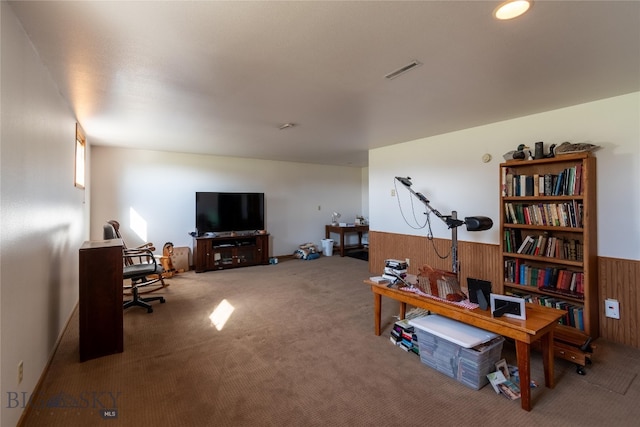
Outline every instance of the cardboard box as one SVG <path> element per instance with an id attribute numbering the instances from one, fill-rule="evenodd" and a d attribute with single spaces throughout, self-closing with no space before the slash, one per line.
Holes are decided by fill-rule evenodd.
<path id="1" fill-rule="evenodd" d="M 176 272 L 180 272 L 189 271 L 189 259 L 190 247 L 173 247 L 173 254 L 171 257 L 172 265 Z"/>

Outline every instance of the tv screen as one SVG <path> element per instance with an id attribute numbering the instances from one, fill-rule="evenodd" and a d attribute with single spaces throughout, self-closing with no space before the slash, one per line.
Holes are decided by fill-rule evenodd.
<path id="1" fill-rule="evenodd" d="M 253 231 L 264 229 L 264 193 L 241 193 L 219 192 L 196 192 L 196 231 L 200 236 L 206 233 L 215 233 Z"/>

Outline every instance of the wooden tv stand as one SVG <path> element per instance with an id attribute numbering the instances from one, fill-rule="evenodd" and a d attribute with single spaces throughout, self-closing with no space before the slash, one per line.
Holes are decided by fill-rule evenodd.
<path id="1" fill-rule="evenodd" d="M 198 237 L 194 238 L 193 251 L 195 270 L 198 273 L 206 271 L 227 269 L 257 265 L 268 264 L 269 256 L 269 234 L 257 234 L 239 235 L 228 235 L 212 237 L 206 236 Z"/>

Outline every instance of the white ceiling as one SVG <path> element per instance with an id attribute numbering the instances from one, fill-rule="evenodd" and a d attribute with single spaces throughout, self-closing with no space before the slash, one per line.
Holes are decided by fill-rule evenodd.
<path id="1" fill-rule="evenodd" d="M 259 2 L 185 1 L 149 2 L 115 1 L 32 1 L 10 2 L 62 94 L 69 101 L 91 144 L 326 164 L 366 166 L 370 149 L 633 92 L 640 90 L 640 1 L 536 1 L 526 16 L 502 23 L 491 18 L 498 1 L 349 1 Z M 391 81 L 383 76 L 416 59 L 423 65 Z M 294 128 L 279 130 L 280 124 L 296 123 Z"/>

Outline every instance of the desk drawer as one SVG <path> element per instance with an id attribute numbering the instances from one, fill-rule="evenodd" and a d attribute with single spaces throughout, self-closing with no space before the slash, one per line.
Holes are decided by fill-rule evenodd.
<path id="1" fill-rule="evenodd" d="M 563 359 L 580 365 L 585 366 L 587 362 L 587 354 L 583 352 L 578 348 L 556 341 L 554 344 L 554 353 L 555 357 Z"/>

